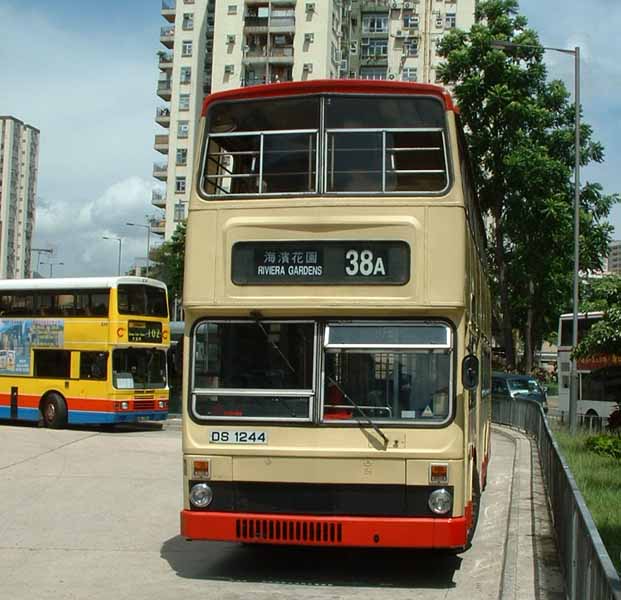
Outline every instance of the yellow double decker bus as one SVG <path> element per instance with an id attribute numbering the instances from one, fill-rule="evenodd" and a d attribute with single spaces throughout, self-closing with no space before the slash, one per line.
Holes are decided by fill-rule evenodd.
<path id="1" fill-rule="evenodd" d="M 165 284 L 153 279 L 127 276 L 120 277 L 36 279 L 0 281 L 0 419 L 40 421 L 46 426 L 56 428 L 71 424 L 111 424 L 136 421 L 141 418 L 160 420 L 167 418 L 168 394 L 166 351 L 170 342 L 167 291 Z"/>
<path id="2" fill-rule="evenodd" d="M 180 531 L 185 538 L 256 543 L 381 547 L 466 548 L 473 533 L 490 450 L 490 301 L 484 264 L 484 233 L 456 108 L 442 87 L 398 82 L 331 80 L 257 86 L 214 94 L 205 100 L 187 235 L 184 305 L 185 312 L 183 409 L 184 501 Z"/>

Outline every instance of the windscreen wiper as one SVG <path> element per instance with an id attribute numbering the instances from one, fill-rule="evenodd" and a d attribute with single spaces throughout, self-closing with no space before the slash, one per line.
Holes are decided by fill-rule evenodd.
<path id="1" fill-rule="evenodd" d="M 280 348 L 270 337 L 261 320 L 261 315 L 258 311 L 254 311 L 249 314 L 264 335 L 266 340 L 277 353 L 293 375 L 297 375 L 295 369 Z M 296 413 L 284 399 L 281 397 L 278 399 L 290 413 L 290 416 L 295 417 Z"/>
<path id="2" fill-rule="evenodd" d="M 358 411 L 365 421 L 383 440 L 387 448 L 390 441 L 389 440 L 379 427 L 366 413 L 347 393 L 339 383 L 332 377 L 326 374 L 326 377 L 330 383 L 334 385 L 340 392 L 343 396 L 343 398 L 350 402 L 353 407 Z"/>

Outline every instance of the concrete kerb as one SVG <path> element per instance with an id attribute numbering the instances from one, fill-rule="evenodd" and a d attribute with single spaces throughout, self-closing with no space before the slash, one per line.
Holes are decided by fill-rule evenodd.
<path id="1" fill-rule="evenodd" d="M 505 552 L 499 600 L 552 599 L 565 598 L 564 584 L 557 551 L 537 450 L 526 435 L 513 429 L 493 425 L 493 431 L 513 441 L 515 450 L 509 509 L 505 545 Z M 545 565 L 545 571 L 541 568 Z"/>

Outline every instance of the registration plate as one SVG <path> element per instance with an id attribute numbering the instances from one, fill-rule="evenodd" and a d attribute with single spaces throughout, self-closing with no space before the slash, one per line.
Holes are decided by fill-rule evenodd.
<path id="1" fill-rule="evenodd" d="M 250 430 L 246 431 L 242 430 L 211 430 L 209 433 L 209 442 L 212 443 L 239 444 L 267 444 L 267 432 L 263 431 L 254 431 Z"/>

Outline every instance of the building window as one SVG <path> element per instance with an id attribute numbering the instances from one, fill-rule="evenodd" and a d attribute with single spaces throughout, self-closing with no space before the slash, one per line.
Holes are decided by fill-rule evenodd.
<path id="1" fill-rule="evenodd" d="M 411 29 L 418 28 L 419 24 L 419 16 L 413 13 L 404 14 L 403 19 L 403 29 Z"/>
<path id="2" fill-rule="evenodd" d="M 362 33 L 388 33 L 388 16 L 386 15 L 369 14 L 363 16 L 362 23 Z"/>
<path id="3" fill-rule="evenodd" d="M 387 56 L 388 42 L 387 38 L 362 38 L 362 57 L 365 58 L 372 57 Z"/>
<path id="4" fill-rule="evenodd" d="M 182 56 L 187 57 L 193 56 L 192 55 L 192 50 L 193 42 L 190 40 L 186 40 L 182 42 Z"/>
<path id="5" fill-rule="evenodd" d="M 185 111 L 189 110 L 190 106 L 190 94 L 180 94 L 179 97 L 179 110 L 181 111 Z"/>
<path id="6" fill-rule="evenodd" d="M 191 67 L 189 66 L 183 66 L 180 70 L 180 83 L 185 84 L 186 84 L 190 83 L 191 79 Z"/>
<path id="7" fill-rule="evenodd" d="M 180 120 L 182 121 L 178 121 L 177 133 L 177 137 L 180 138 L 187 138 L 189 133 L 189 121 L 185 120 Z"/>
<path id="8" fill-rule="evenodd" d="M 404 68 L 402 74 L 402 80 L 404 81 L 408 81 L 413 82 L 417 81 L 417 68 L 413 68 L 409 67 L 411 68 Z"/>
<path id="9" fill-rule="evenodd" d="M 183 221 L 185 218 L 185 203 L 183 202 L 178 202 L 175 204 L 174 215 L 174 221 L 177 222 Z"/>
<path id="10" fill-rule="evenodd" d="M 403 53 L 407 56 L 417 56 L 418 52 L 418 38 L 413 38 L 405 41 L 403 47 Z"/>
<path id="11" fill-rule="evenodd" d="M 366 66 L 360 68 L 360 79 L 384 80 L 387 78 L 387 71 L 386 67 Z"/>
<path id="12" fill-rule="evenodd" d="M 456 28 L 456 14 L 452 13 L 448 13 L 447 15 L 446 13 L 445 24 L 445 28 L 448 29 Z"/>
<path id="13" fill-rule="evenodd" d="M 175 186 L 175 193 L 185 193 L 186 189 L 186 180 L 185 176 L 178 176 L 176 177 Z"/>
<path id="14" fill-rule="evenodd" d="M 185 13 L 183 16 L 182 29 L 185 30 L 193 30 L 193 14 L 191 13 Z"/>
<path id="15" fill-rule="evenodd" d="M 231 4 L 229 5 L 228 6 L 228 15 L 236 15 L 237 13 L 237 5 L 235 4 Z"/>
<path id="16" fill-rule="evenodd" d="M 179 166 L 183 166 L 187 165 L 187 149 L 183 148 L 180 148 L 176 150 L 176 165 Z"/>

